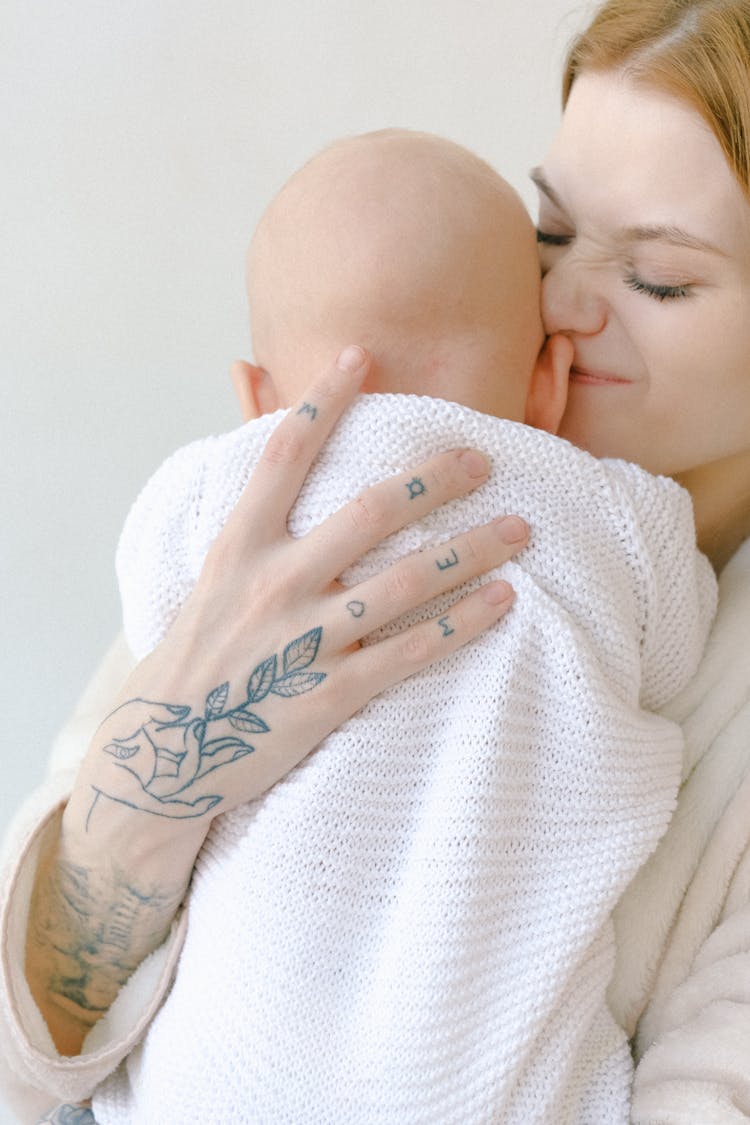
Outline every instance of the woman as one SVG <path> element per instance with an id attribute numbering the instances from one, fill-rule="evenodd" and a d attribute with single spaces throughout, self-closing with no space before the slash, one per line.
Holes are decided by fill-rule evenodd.
<path id="1" fill-rule="evenodd" d="M 605 5 L 574 48 L 566 70 L 564 123 L 542 168 L 534 173 L 542 197 L 539 236 L 546 273 L 542 305 L 548 332 L 565 332 L 576 349 L 564 435 L 593 452 L 638 460 L 652 471 L 674 474 L 693 494 L 700 544 L 722 574 L 720 614 L 701 673 L 672 709 L 685 726 L 688 752 L 680 804 L 663 844 L 622 900 L 616 920 L 620 959 L 611 990 L 611 1008 L 634 1039 L 638 1059 L 631 1115 L 638 1122 L 733 1121 L 750 1117 L 750 816 L 750 677 L 742 660 L 742 626 L 750 617 L 750 516 L 750 96 L 750 3 L 623 0 Z M 4 1040 L 21 1088 L 48 1083 L 74 1100 L 118 1061 L 142 1033 L 167 985 L 181 939 L 179 924 L 152 964 L 153 997 L 119 1043 L 90 1060 L 58 1059 L 23 986 L 19 968 L 25 924 L 23 880 L 30 884 L 39 861 L 27 962 L 28 982 L 60 1052 L 75 1057 L 85 1033 L 141 958 L 162 943 L 203 837 L 189 821 L 155 825 L 148 840 L 127 841 L 128 821 L 113 822 L 104 854 L 115 854 L 115 840 L 138 855 L 137 877 L 89 854 L 84 840 L 64 831 L 59 852 L 60 816 L 54 813 L 26 857 L 9 899 L 4 966 L 11 1001 L 3 1004 Z M 277 511 L 288 511 L 320 440 L 300 437 L 292 416 L 280 432 L 166 643 L 133 672 L 123 699 L 172 699 L 190 684 L 190 653 L 229 629 L 225 649 L 213 657 L 221 683 L 239 663 L 240 636 L 262 635 L 258 658 L 301 633 L 300 622 L 325 613 L 325 592 L 351 552 L 352 526 L 362 551 L 406 520 L 386 483 L 369 506 L 335 516 L 316 540 L 288 543 Z M 263 790 L 369 697 L 436 655 L 424 628 L 412 644 L 397 640 L 387 649 L 331 653 L 331 678 L 347 676 L 347 709 L 331 694 L 310 693 L 288 729 L 279 732 L 274 774 L 249 780 L 242 801 Z M 336 372 L 307 395 L 332 422 L 366 372 L 360 361 L 358 372 Z M 474 596 L 463 604 L 458 644 L 497 618 L 505 604 Z M 109 940 L 81 947 L 63 903 L 108 929 Z M 446 498 L 472 486 L 450 453 L 438 468 Z M 237 557 L 248 584 L 246 615 L 238 631 L 235 620 Z M 636 445 L 624 442 L 617 423 L 625 411 L 643 421 Z M 70 793 L 70 774 L 51 787 L 45 809 Z M 110 735 L 119 740 L 150 715 L 132 715 Z M 82 778 L 92 779 L 85 761 L 68 807 L 75 809 Z M 129 905 L 113 919 L 107 905 L 114 898 Z M 514 553 L 511 544 L 486 562 L 491 566 Z M 321 542 L 333 543 L 324 568 L 319 564 Z M 243 526 L 250 525 L 257 547 L 243 543 Z M 387 618 L 385 586 L 378 597 Z"/>
<path id="2" fill-rule="evenodd" d="M 595 453 L 631 457 L 652 470 L 674 475 L 692 492 L 699 543 L 720 574 L 720 611 L 702 668 L 694 683 L 670 709 L 686 730 L 687 758 L 677 811 L 661 846 L 627 891 L 615 916 L 620 960 L 610 992 L 611 1009 L 634 1040 L 636 1070 L 631 1117 L 637 1122 L 726 1122 L 750 1118 L 750 993 L 750 820 L 750 680 L 742 628 L 750 621 L 750 320 L 750 4 L 744 3 L 654 3 L 624 0 L 605 6 L 572 50 L 564 81 L 565 112 L 560 132 L 536 180 L 540 190 L 540 241 L 544 269 L 543 310 L 547 332 L 565 330 L 575 345 L 574 371 L 563 433 Z M 617 427 L 625 411 L 643 419 L 638 448 L 624 448 Z"/>

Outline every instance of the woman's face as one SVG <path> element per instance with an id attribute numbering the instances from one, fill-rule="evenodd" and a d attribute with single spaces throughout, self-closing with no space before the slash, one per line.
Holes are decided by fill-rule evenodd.
<path id="1" fill-rule="evenodd" d="M 542 307 L 546 331 L 566 333 L 576 346 L 568 402 L 560 433 L 598 456 L 624 457 L 658 473 L 677 474 L 743 453 L 750 464 L 750 208 L 712 132 L 697 113 L 681 101 L 633 83 L 615 73 L 587 73 L 575 82 L 561 127 L 542 168 L 532 174 L 540 189 L 539 239 L 544 277 Z"/>

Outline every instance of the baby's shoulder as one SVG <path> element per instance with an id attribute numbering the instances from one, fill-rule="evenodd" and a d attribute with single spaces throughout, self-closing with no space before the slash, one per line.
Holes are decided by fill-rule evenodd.
<path id="1" fill-rule="evenodd" d="M 139 493 L 128 514 L 125 527 L 136 526 L 142 532 L 148 527 L 168 523 L 175 527 L 178 518 L 190 515 L 193 523 L 207 503 L 220 503 L 228 493 L 236 493 L 239 485 L 249 475 L 248 466 L 258 454 L 271 428 L 270 416 L 218 435 L 209 435 L 192 441 L 170 454 L 154 472 Z"/>

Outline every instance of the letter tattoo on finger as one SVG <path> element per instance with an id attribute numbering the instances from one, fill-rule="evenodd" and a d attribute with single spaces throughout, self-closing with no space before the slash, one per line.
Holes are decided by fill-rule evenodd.
<path id="1" fill-rule="evenodd" d="M 446 637 L 451 635 L 455 633 L 455 630 L 450 626 L 449 619 L 446 615 L 438 620 L 438 624 L 442 627 L 443 631 L 443 636 Z"/>
<path id="2" fill-rule="evenodd" d="M 436 559 L 436 565 L 440 571 L 443 571 L 458 565 L 459 559 L 454 548 L 451 552 L 452 557 L 446 557 L 442 562 Z"/>
<path id="3" fill-rule="evenodd" d="M 308 402 L 304 402 L 301 408 L 297 412 L 298 415 L 305 414 L 309 414 L 311 423 L 315 421 L 317 416 L 317 408 L 309 403 Z"/>

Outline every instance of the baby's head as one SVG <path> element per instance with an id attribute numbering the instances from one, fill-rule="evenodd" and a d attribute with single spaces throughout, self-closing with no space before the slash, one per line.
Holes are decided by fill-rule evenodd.
<path id="1" fill-rule="evenodd" d="M 342 346 L 355 341 L 371 351 L 375 364 L 362 390 L 422 394 L 451 400 L 491 414 L 555 430 L 564 405 L 566 378 L 562 373 L 551 388 L 550 361 L 538 359 L 544 340 L 540 312 L 540 274 L 533 226 L 518 196 L 485 162 L 457 144 L 428 134 L 389 130 L 337 142 L 304 165 L 285 185 L 263 215 L 248 252 L 248 290 L 255 362 L 263 372 L 262 409 L 291 405 L 315 371 L 324 370 Z M 536 399 L 545 406 L 540 412 L 529 408 Z"/>

